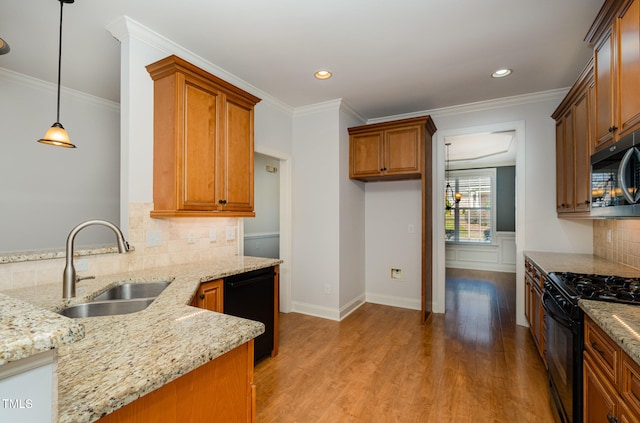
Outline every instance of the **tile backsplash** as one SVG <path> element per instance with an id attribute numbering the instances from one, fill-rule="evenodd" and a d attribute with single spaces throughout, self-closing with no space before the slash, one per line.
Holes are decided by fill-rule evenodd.
<path id="1" fill-rule="evenodd" d="M 623 219 L 619 220 L 609 219 L 593 220 L 593 253 L 608 260 L 634 267 L 640 269 L 640 220 L 630 219 Z"/>
<path id="2" fill-rule="evenodd" d="M 79 276 L 97 276 L 134 270 L 140 270 L 160 266 L 193 262 L 237 255 L 239 251 L 239 218 L 183 218 L 151 219 L 152 203 L 129 203 L 129 222 L 128 241 L 136 250 L 126 254 L 104 254 L 76 257 L 75 262 Z M 33 260 L 0 264 L 0 290 L 28 287 L 61 280 L 65 258 Z"/>

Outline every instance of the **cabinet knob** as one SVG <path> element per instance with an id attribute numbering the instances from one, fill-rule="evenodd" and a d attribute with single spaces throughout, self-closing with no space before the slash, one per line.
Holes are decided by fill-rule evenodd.
<path id="1" fill-rule="evenodd" d="M 614 132 L 619 128 L 615 126 L 612 126 L 609 128 L 609 132 Z"/>
<path id="2" fill-rule="evenodd" d="M 221 199 L 220 201 L 219 199 L 219 204 L 223 204 L 221 205 L 227 204 L 227 200 Z"/>
<path id="3" fill-rule="evenodd" d="M 618 421 L 616 417 L 612 416 L 610 412 L 608 413 L 607 414 L 607 419 L 609 423 L 618 423 Z"/>
<path id="4" fill-rule="evenodd" d="M 205 297 L 205 295 L 204 294 L 200 294 L 199 297 L 202 301 Z"/>
<path id="5" fill-rule="evenodd" d="M 590 204 L 590 200 L 585 200 L 584 204 L 589 205 Z"/>

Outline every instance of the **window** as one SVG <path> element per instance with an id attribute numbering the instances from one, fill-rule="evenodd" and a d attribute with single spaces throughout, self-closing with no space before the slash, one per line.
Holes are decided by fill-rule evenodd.
<path id="1" fill-rule="evenodd" d="M 468 243 L 491 244 L 493 238 L 495 223 L 495 190 L 496 168 L 480 169 L 449 171 L 445 178 L 445 182 L 450 184 L 454 192 L 463 194 L 459 204 L 449 204 L 451 200 L 446 203 L 452 206 L 445 211 L 445 238 L 447 242 Z"/>

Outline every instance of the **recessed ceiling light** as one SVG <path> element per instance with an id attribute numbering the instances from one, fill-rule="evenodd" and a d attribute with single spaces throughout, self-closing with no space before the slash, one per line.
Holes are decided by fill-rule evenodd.
<path id="1" fill-rule="evenodd" d="M 512 73 L 512 70 L 510 69 L 499 69 L 492 73 L 491 76 L 494 78 L 502 78 L 508 76 Z"/>
<path id="2" fill-rule="evenodd" d="M 332 73 L 330 71 L 326 70 L 319 70 L 314 73 L 315 78 L 322 80 L 329 79 L 332 75 Z"/>

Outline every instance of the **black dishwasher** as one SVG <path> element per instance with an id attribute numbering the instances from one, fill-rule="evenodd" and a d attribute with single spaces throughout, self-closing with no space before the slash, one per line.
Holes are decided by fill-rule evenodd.
<path id="1" fill-rule="evenodd" d="M 270 355 L 274 346 L 274 279 L 275 273 L 273 267 L 269 267 L 224 278 L 224 313 L 231 315 L 261 322 L 265 325 L 265 332 L 254 339 L 254 363 Z"/>

